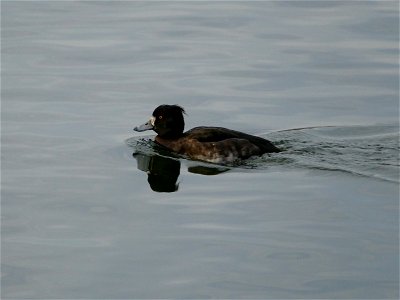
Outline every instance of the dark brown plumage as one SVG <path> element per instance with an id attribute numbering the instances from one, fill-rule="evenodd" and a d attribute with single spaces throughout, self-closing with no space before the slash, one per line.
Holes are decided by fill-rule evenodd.
<path id="1" fill-rule="evenodd" d="M 239 159 L 245 159 L 254 155 L 262 155 L 263 153 L 278 152 L 281 151 L 269 141 L 263 138 L 232 130 L 220 127 L 196 127 L 184 133 L 184 120 L 183 115 L 185 112 L 183 108 L 177 105 L 161 105 L 154 110 L 152 118 L 146 123 L 134 129 L 135 131 L 154 130 L 157 134 L 155 141 L 172 151 L 179 154 L 187 156 L 192 159 L 218 163 L 223 163 L 232 162 Z"/>

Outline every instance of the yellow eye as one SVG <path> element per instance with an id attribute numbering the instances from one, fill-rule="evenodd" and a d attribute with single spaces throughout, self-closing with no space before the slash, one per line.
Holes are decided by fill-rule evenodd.
<path id="1" fill-rule="evenodd" d="M 163 118 L 160 114 L 159 119 L 161 120 Z"/>

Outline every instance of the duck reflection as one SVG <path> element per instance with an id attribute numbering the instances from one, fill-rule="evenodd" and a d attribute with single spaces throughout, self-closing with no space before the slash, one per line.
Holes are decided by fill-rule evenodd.
<path id="1" fill-rule="evenodd" d="M 137 168 L 142 171 L 146 172 L 148 175 L 148 182 L 152 190 L 158 192 L 173 192 L 177 191 L 179 187 L 179 183 L 176 182 L 180 174 L 180 170 L 181 164 L 179 160 L 172 159 L 160 156 L 155 155 L 151 155 L 139 154 L 134 153 L 133 156 L 137 161 Z"/>
<path id="2" fill-rule="evenodd" d="M 138 169 L 148 174 L 148 182 L 152 190 L 156 192 L 176 192 L 179 188 L 178 178 L 180 174 L 181 164 L 181 160 L 153 154 L 133 153 L 133 156 L 136 160 Z M 188 167 L 188 172 L 204 175 L 216 175 L 228 171 L 230 168 L 222 167 L 212 167 L 201 165 L 196 165 Z"/>

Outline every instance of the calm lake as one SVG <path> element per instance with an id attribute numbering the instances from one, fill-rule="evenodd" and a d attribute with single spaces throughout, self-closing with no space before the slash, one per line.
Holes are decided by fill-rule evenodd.
<path id="1" fill-rule="evenodd" d="M 192 2 L 114 1 L 1 1 L 1 299 L 306 299 L 399 299 L 399 1 L 196 1 Z M 225 166 L 192 161 L 160 151 L 153 143 L 154 132 L 136 133 L 132 128 L 146 122 L 159 104 L 178 104 L 186 108 L 186 129 L 203 125 L 225 127 L 261 136 L 270 140 L 285 151 L 251 158 L 237 165 Z"/>

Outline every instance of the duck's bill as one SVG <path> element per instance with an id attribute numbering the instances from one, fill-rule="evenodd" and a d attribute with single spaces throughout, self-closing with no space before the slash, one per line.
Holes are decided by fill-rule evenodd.
<path id="1" fill-rule="evenodd" d="M 141 125 L 134 128 L 134 131 L 143 132 L 141 131 L 152 130 L 154 127 L 154 117 L 152 117 L 149 121 L 144 124 Z"/>

